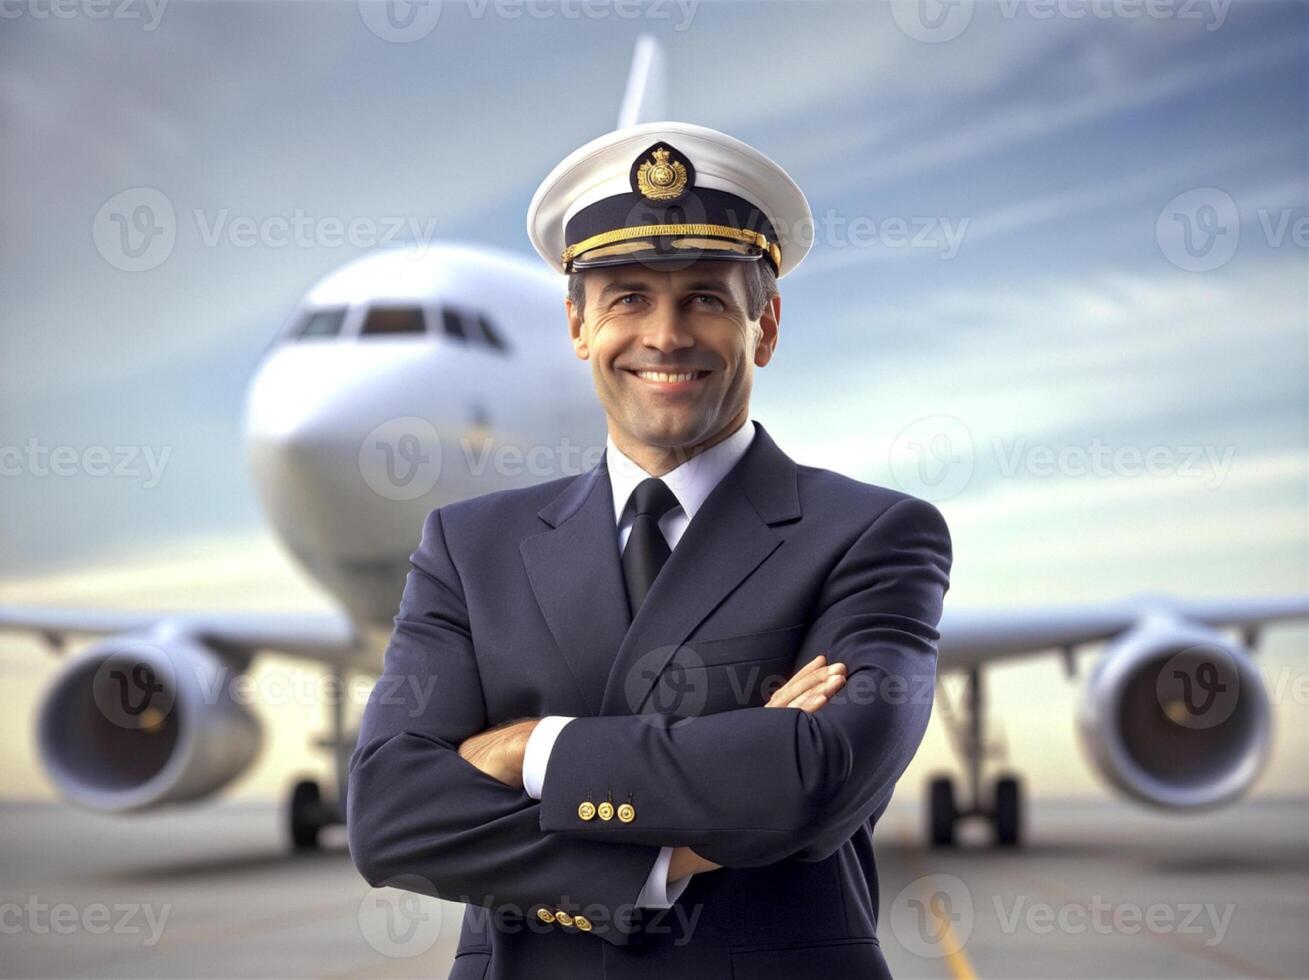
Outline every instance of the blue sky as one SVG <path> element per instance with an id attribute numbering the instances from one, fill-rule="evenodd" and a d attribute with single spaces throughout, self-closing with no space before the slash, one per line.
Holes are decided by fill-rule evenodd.
<path id="1" fill-rule="evenodd" d="M 240 410 L 244 385 L 270 338 L 310 284 L 360 253 L 352 247 L 207 244 L 202 229 L 223 218 L 434 219 L 439 237 L 497 245 L 532 257 L 522 220 L 537 182 L 570 150 L 613 127 L 635 36 L 655 33 L 667 51 L 671 116 L 721 129 L 757 145 L 796 177 L 821 222 L 818 244 L 784 286 L 777 358 L 756 377 L 752 413 L 794 458 L 935 499 L 952 526 L 956 558 L 948 604 L 990 606 L 1083 602 L 1143 591 L 1244 596 L 1309 590 L 1309 277 L 1306 262 L 1306 48 L 1309 8 L 1294 2 L 1217 3 L 1120 0 L 957 4 L 711 2 L 650 8 L 635 20 L 601 5 L 447 4 L 431 33 L 408 44 L 384 41 L 354 2 L 172 3 L 129 19 L 93 17 L 87 3 L 56 19 L 38 2 L 5 4 L 0 36 L 0 447 L 136 446 L 169 453 L 161 481 L 146 489 L 141 478 L 0 474 L 0 595 L 20 601 L 278 607 L 294 574 L 268 539 L 241 452 Z M 1083 792 L 1088 785 L 1068 724 L 1076 692 L 1053 661 L 998 669 L 992 699 L 1017 763 L 1048 791 Z M 128 273 L 105 260 L 93 233 L 104 205 L 136 187 L 162 193 L 178 215 L 174 248 L 157 268 Z M 1268 789 L 1304 792 L 1306 706 L 1285 693 L 1305 670 L 1304 628 L 1274 634 L 1264 664 L 1285 719 Z M 26 793 L 45 792 L 30 763 L 30 709 L 55 667 L 15 641 L 0 658 L 11 719 L 0 769 Z M 274 721 L 279 747 L 243 787 L 276 795 L 318 712 Z M 937 724 L 905 786 L 950 758 Z M 947 36 L 921 37 L 938 13 Z"/>
<path id="2" fill-rule="evenodd" d="M 753 411 L 796 457 L 876 482 L 896 483 L 892 456 L 906 427 L 940 416 L 960 421 L 971 444 L 971 480 L 941 503 L 965 532 L 974 522 L 1001 537 L 1036 490 L 1051 523 L 1083 519 L 1111 487 L 1122 519 L 1153 527 L 1163 481 L 1180 490 L 1164 508 L 1179 536 L 1219 534 L 1213 557 L 1243 542 L 1209 525 L 1229 521 L 1286 571 L 1306 554 L 1304 454 L 1307 447 L 1306 250 L 1276 223 L 1306 218 L 1306 9 L 1297 3 L 1163 4 L 1155 18 L 1133 3 L 1073 4 L 967 4 L 963 33 L 935 44 L 910 37 L 901 23 L 914 4 L 716 2 L 652 7 L 635 19 L 601 6 L 446 5 L 432 33 L 413 43 L 389 43 L 370 30 L 356 3 L 171 3 L 134 20 L 42 17 L 34 4 L 0 25 L 0 119 L 5 186 L 0 414 L 4 444 L 171 446 L 163 481 L 6 474 L 1 578 L 117 560 L 186 534 L 259 529 L 260 514 L 244 475 L 238 426 L 242 388 L 269 337 L 310 283 L 359 253 L 354 247 L 205 244 L 201 219 L 307 215 L 435 220 L 438 236 L 496 244 L 531 256 L 521 220 L 536 182 L 570 149 L 612 127 L 635 35 L 645 30 L 662 38 L 669 63 L 670 115 L 727 130 L 781 161 L 806 191 L 821 226 L 817 246 L 785 286 L 779 358 L 757 379 Z M 162 191 L 179 214 L 176 247 L 160 267 L 123 273 L 98 253 L 90 228 L 105 201 L 138 186 Z M 1038 476 L 1024 446 L 1084 455 L 1097 443 L 1182 454 L 1197 446 L 1232 461 L 1222 480 L 1187 497 L 1187 475 Z M 1156 230 L 1162 210 L 1181 193 L 1209 187 L 1229 196 L 1240 213 L 1240 245 L 1220 268 L 1193 272 L 1172 262 Z M 1170 571 L 1161 565 L 1141 587 L 1167 587 Z M 865 229 L 862 247 L 841 238 L 853 221 Z M 1178 499 L 1195 508 L 1195 526 L 1179 522 Z M 1280 537 L 1268 521 L 1298 512 Z M 1125 543 L 1109 560 L 1142 557 Z"/>

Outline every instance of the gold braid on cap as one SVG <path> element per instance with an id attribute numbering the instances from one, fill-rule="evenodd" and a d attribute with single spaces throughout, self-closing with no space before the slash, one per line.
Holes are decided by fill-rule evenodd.
<path id="1" fill-rule="evenodd" d="M 663 236 L 707 236 L 725 238 L 755 245 L 768 252 L 775 265 L 780 267 L 781 259 L 780 247 L 760 232 L 716 224 L 689 224 L 644 225 L 620 228 L 594 235 L 565 248 L 561 254 L 561 264 L 566 267 L 572 259 L 591 249 L 633 239 Z"/>

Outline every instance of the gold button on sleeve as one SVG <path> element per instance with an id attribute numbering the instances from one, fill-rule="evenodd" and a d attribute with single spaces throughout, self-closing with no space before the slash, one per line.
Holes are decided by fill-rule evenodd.
<path id="1" fill-rule="evenodd" d="M 581 914 L 574 916 L 573 921 L 576 928 L 582 931 L 586 931 L 588 932 L 592 930 L 592 922 Z"/>
<path id="2" fill-rule="evenodd" d="M 600 804 L 597 808 L 597 813 L 601 820 L 607 821 L 612 819 L 614 815 L 614 807 L 610 802 L 606 801 Z"/>
<path id="3" fill-rule="evenodd" d="M 624 803 L 617 808 L 617 816 L 620 822 L 626 823 L 630 823 L 634 820 L 636 815 L 634 807 L 628 803 Z"/>
<path id="4" fill-rule="evenodd" d="M 537 910 L 537 916 L 540 921 L 547 923 L 553 923 L 557 920 L 555 915 L 549 908 L 542 907 Z"/>
<path id="5" fill-rule="evenodd" d="M 555 914 L 555 920 L 560 924 L 567 926 L 573 926 L 575 921 L 573 916 L 562 910 L 558 910 Z"/>
<path id="6" fill-rule="evenodd" d="M 592 820 L 596 814 L 596 805 L 592 802 L 588 800 L 583 802 L 579 805 L 577 813 L 579 818 L 584 821 Z"/>

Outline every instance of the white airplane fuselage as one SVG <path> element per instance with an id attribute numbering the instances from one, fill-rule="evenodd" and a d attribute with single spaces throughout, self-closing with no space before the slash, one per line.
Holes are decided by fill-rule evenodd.
<path id="1" fill-rule="evenodd" d="M 581 472 L 597 462 L 606 438 L 605 416 L 596 399 L 588 363 L 577 359 L 567 338 L 564 279 L 520 257 L 479 246 L 426 244 L 371 253 L 331 274 L 307 293 L 251 378 L 245 405 L 245 436 L 250 473 L 271 526 L 298 563 L 344 607 L 369 642 L 362 667 L 377 659 L 390 629 L 424 518 L 434 508 L 454 501 Z"/>

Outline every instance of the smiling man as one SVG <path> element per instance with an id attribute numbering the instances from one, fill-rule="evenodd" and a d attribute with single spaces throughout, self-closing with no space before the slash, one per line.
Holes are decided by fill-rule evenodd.
<path id="1" fill-rule="evenodd" d="M 741 429 L 747 419 L 754 367 L 767 365 L 777 341 L 780 303 L 773 276 L 759 266 L 704 259 L 682 270 L 668 271 L 626 266 L 573 274 L 567 307 L 570 329 L 578 356 L 591 361 L 596 389 L 609 421 L 610 435 L 620 452 L 650 475 L 663 476 L 683 462 Z"/>
<path id="2" fill-rule="evenodd" d="M 811 216 L 804 194 L 778 165 L 748 144 L 699 125 L 664 121 L 617 130 L 574 151 L 545 178 L 529 206 L 528 235 L 543 258 L 570 282 L 566 310 L 572 348 L 589 366 L 610 434 L 599 465 L 579 476 L 466 500 L 433 510 L 423 527 L 378 685 L 366 710 L 349 778 L 348 825 L 351 856 L 366 880 L 467 903 L 452 978 L 769 978 L 889 976 L 877 939 L 878 892 L 871 833 L 925 731 L 931 708 L 939 623 L 952 560 L 949 531 L 935 506 L 906 494 L 794 462 L 748 412 L 754 378 L 777 351 L 781 310 L 777 282 L 803 259 Z"/>

